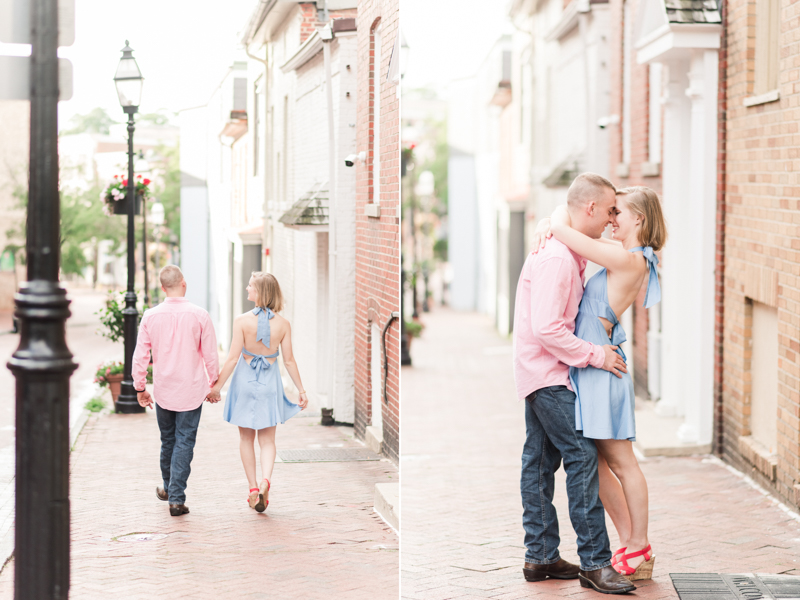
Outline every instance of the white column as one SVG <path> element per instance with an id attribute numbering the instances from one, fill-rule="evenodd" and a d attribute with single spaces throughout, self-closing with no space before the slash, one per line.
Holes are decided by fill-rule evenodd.
<path id="1" fill-rule="evenodd" d="M 691 99 L 691 124 L 689 188 L 690 209 L 685 216 L 690 235 L 687 246 L 691 251 L 693 261 L 688 264 L 682 288 L 692 308 L 685 314 L 686 358 L 685 422 L 678 431 L 678 437 L 683 443 L 711 444 L 713 421 L 714 268 L 717 152 L 717 97 L 718 59 L 717 51 L 694 50 L 692 54 L 688 88 L 685 95 Z"/>
<path id="2" fill-rule="evenodd" d="M 685 322 L 686 315 L 689 304 L 686 300 L 685 271 L 692 263 L 691 249 L 687 247 L 690 236 L 686 226 L 690 205 L 688 196 L 690 159 L 689 146 L 690 103 L 685 94 L 688 65 L 680 60 L 666 63 L 667 81 L 664 93 L 663 206 L 670 236 L 663 252 L 662 273 L 662 335 L 661 398 L 657 405 L 657 413 L 667 416 L 682 414 L 689 386 L 684 375 L 688 362 L 688 355 L 691 335 Z"/>

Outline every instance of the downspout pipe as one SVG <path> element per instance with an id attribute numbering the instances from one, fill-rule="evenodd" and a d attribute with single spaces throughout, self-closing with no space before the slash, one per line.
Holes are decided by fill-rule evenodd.
<path id="1" fill-rule="evenodd" d="M 337 348 L 337 308 L 335 288 L 336 274 L 336 253 L 337 247 L 336 224 L 336 180 L 335 161 L 336 157 L 335 136 L 335 126 L 332 83 L 331 50 L 331 44 L 334 38 L 331 21 L 318 31 L 323 42 L 323 55 L 326 85 L 328 132 L 329 175 L 328 179 L 329 195 L 329 237 L 328 241 L 329 277 L 328 291 L 329 295 L 329 337 L 330 355 L 329 370 L 329 392 L 327 404 L 329 409 L 333 409 L 336 383 L 336 368 L 335 360 L 338 355 Z"/>
<path id="2" fill-rule="evenodd" d="M 271 252 L 272 242 L 271 228 L 269 222 L 268 206 L 270 178 L 267 171 L 266 165 L 269 165 L 271 160 L 271 153 L 263 152 L 267 159 L 263 172 L 263 182 L 264 182 L 262 211 L 264 218 L 262 237 L 266 244 L 267 249 Z M 268 123 L 269 106 L 270 82 L 269 51 L 269 45 L 266 41 L 264 44 L 266 56 L 265 60 L 252 54 L 249 49 L 249 44 L 245 43 L 244 47 L 246 55 L 250 58 L 263 64 L 265 68 L 264 81 L 264 91 L 265 101 L 264 122 Z M 262 251 L 261 262 L 262 260 L 262 270 L 265 269 L 265 259 Z M 267 135 L 263 136 L 265 145 L 267 145 Z M 253 126 L 258 128 L 258 123 L 253 122 Z M 254 103 L 258 100 L 254 93 Z M 269 131 L 270 135 L 274 132 Z"/>
<path id="3" fill-rule="evenodd" d="M 386 334 L 393 320 L 400 318 L 400 311 L 394 311 L 384 325 L 382 333 L 382 346 L 384 365 L 383 363 L 384 372 L 382 388 L 382 394 L 384 403 L 388 405 L 388 398 L 386 392 L 386 388 L 388 377 L 389 368 L 388 365 L 388 358 L 386 350 Z"/>

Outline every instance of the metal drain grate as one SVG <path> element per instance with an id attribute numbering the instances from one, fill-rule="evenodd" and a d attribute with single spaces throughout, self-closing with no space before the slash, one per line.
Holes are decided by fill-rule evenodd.
<path id="1" fill-rule="evenodd" d="M 722 574 L 707 573 L 703 574 L 670 574 L 674 586 L 681 600 L 775 600 L 779 599 L 788 600 L 800 599 L 800 577 L 795 576 L 760 574 Z"/>
<path id="2" fill-rule="evenodd" d="M 321 448 L 317 449 L 296 449 L 278 450 L 277 454 L 283 462 L 339 462 L 362 461 L 376 461 L 381 459 L 381 457 L 368 449 L 364 448 Z"/>

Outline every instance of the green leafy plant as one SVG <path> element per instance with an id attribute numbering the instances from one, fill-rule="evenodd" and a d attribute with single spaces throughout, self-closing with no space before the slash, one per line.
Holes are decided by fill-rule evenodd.
<path id="1" fill-rule="evenodd" d="M 413 338 L 417 338 L 421 336 L 424 326 L 422 323 L 415 321 L 405 321 L 405 328 L 407 335 Z"/>
<path id="2" fill-rule="evenodd" d="M 95 375 L 94 382 L 98 384 L 101 387 L 107 387 L 109 382 L 107 378 L 112 375 L 119 375 L 124 373 L 124 364 L 120 361 L 106 361 L 99 365 Z"/>
<path id="3" fill-rule="evenodd" d="M 128 188 L 128 181 L 127 177 L 119 175 L 114 175 L 114 181 L 108 185 L 106 189 L 101 192 L 101 198 L 105 203 L 104 210 L 106 215 L 110 216 L 114 214 L 113 209 L 114 203 L 125 199 Z M 141 175 L 137 175 L 135 183 L 135 194 L 144 198 L 145 200 L 149 198 L 151 191 L 149 185 L 152 181 L 147 178 L 143 179 Z"/>
<path id="4" fill-rule="evenodd" d="M 94 313 L 99 316 L 100 322 L 102 326 L 97 332 L 113 342 L 124 341 L 124 316 L 123 312 L 125 303 L 124 298 L 126 292 L 116 292 L 109 291 L 104 308 Z M 137 326 L 141 321 L 142 315 L 147 306 L 142 305 L 138 311 L 138 321 Z"/>
<path id="5" fill-rule="evenodd" d="M 105 401 L 98 397 L 96 397 L 88 401 L 83 407 L 90 412 L 94 413 L 99 412 L 104 409 L 106 405 Z"/>

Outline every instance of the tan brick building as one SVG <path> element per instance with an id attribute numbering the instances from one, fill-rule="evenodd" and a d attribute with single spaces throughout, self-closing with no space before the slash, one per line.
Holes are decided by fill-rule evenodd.
<path id="1" fill-rule="evenodd" d="M 727 116 L 723 124 L 726 136 L 724 248 L 724 319 L 722 404 L 720 450 L 725 458 L 793 505 L 800 505 L 800 278 L 800 154 L 798 132 L 800 117 L 797 79 L 800 75 L 798 5 L 779 0 L 732 0 L 726 4 L 726 88 Z"/>
<path id="2" fill-rule="evenodd" d="M 357 166 L 356 202 L 356 293 L 355 358 L 355 436 L 381 449 L 386 456 L 395 462 L 399 461 L 400 305 L 400 225 L 399 78 L 390 75 L 396 71 L 392 62 L 398 60 L 399 0 L 360 0 L 358 7 L 358 76 L 357 147 L 362 158 Z"/>

